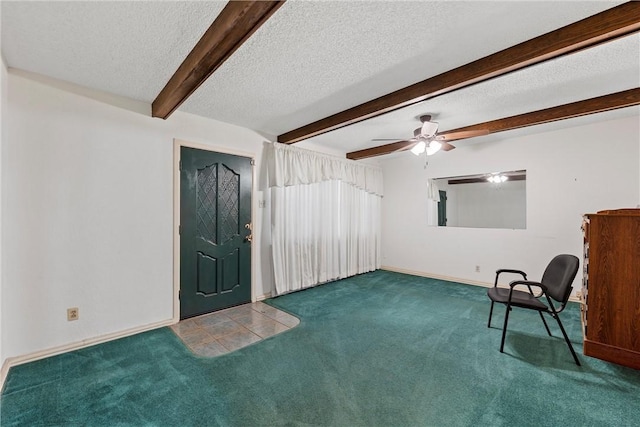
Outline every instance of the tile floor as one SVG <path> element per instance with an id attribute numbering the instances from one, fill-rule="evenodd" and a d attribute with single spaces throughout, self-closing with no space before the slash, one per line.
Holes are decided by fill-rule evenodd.
<path id="1" fill-rule="evenodd" d="M 170 327 L 192 352 L 201 356 L 210 357 L 222 355 L 290 329 L 299 323 L 299 319 L 289 314 L 261 302 L 247 304 L 184 320 Z"/>

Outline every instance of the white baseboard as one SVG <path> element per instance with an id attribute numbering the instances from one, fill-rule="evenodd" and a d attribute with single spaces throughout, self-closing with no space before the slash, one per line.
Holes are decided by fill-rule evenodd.
<path id="1" fill-rule="evenodd" d="M 449 281 L 459 283 L 467 284 L 484 287 L 492 287 L 493 283 L 484 282 L 454 277 L 435 274 L 433 273 L 418 271 L 399 268 L 388 266 L 381 266 L 382 270 L 390 271 L 405 274 L 422 277 L 432 278 L 436 279 Z"/>
<path id="2" fill-rule="evenodd" d="M 0 393 L 3 389 L 4 383 L 9 371 L 10 366 L 10 362 L 7 358 L 2 365 L 2 366 L 0 370 Z"/>
<path id="3" fill-rule="evenodd" d="M 31 362 L 45 358 L 80 349 L 107 342 L 159 328 L 171 325 L 177 322 L 173 319 L 162 321 L 117 332 L 103 335 L 96 337 L 35 352 L 19 356 L 9 357 L 3 363 L 0 373 L 0 391 L 2 390 L 7 376 L 11 367 Z"/>
<path id="4" fill-rule="evenodd" d="M 381 266 L 382 270 L 390 271 L 405 274 L 422 277 L 432 278 L 436 279 L 449 281 L 453 282 L 466 284 L 488 288 L 493 287 L 493 283 L 484 282 L 454 277 L 439 275 L 431 273 L 412 270 L 403 269 L 389 266 Z M 579 297 L 573 294 L 568 301 L 580 303 L 581 302 Z"/>
<path id="5" fill-rule="evenodd" d="M 254 302 L 257 302 L 262 301 L 268 299 L 272 297 L 272 293 L 270 292 L 256 297 Z"/>

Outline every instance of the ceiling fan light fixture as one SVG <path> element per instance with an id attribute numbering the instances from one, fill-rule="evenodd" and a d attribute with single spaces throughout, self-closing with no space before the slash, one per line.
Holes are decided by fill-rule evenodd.
<path id="1" fill-rule="evenodd" d="M 426 148 L 427 148 L 425 142 L 423 141 L 419 141 L 411 150 L 411 151 L 414 155 L 418 156 L 423 153 L 424 153 Z"/>
<path id="2" fill-rule="evenodd" d="M 434 154 L 439 151 L 442 147 L 441 143 L 437 141 L 431 141 L 426 148 L 426 155 L 429 156 Z"/>

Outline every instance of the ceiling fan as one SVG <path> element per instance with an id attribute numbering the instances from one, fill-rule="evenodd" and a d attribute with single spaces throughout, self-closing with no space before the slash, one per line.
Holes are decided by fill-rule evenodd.
<path id="1" fill-rule="evenodd" d="M 453 133 L 438 133 L 438 123 L 431 121 L 432 115 L 424 115 L 419 118 L 422 123 L 422 126 L 414 130 L 414 137 L 410 139 L 398 141 L 397 142 L 415 143 L 412 145 L 408 145 L 407 149 L 410 147 L 412 153 L 419 155 L 425 152 L 427 156 L 433 155 L 440 150 L 449 151 L 455 148 L 449 141 L 490 134 L 488 130 L 469 131 Z M 371 141 L 397 141 L 394 139 L 374 139 Z"/>

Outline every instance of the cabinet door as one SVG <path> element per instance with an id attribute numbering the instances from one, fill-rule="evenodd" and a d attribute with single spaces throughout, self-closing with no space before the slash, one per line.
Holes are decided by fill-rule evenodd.
<path id="1" fill-rule="evenodd" d="M 584 350 L 585 354 L 640 369 L 640 216 L 606 215 L 591 215 L 585 255 L 588 259 L 587 272 L 587 319 L 586 338 Z"/>

